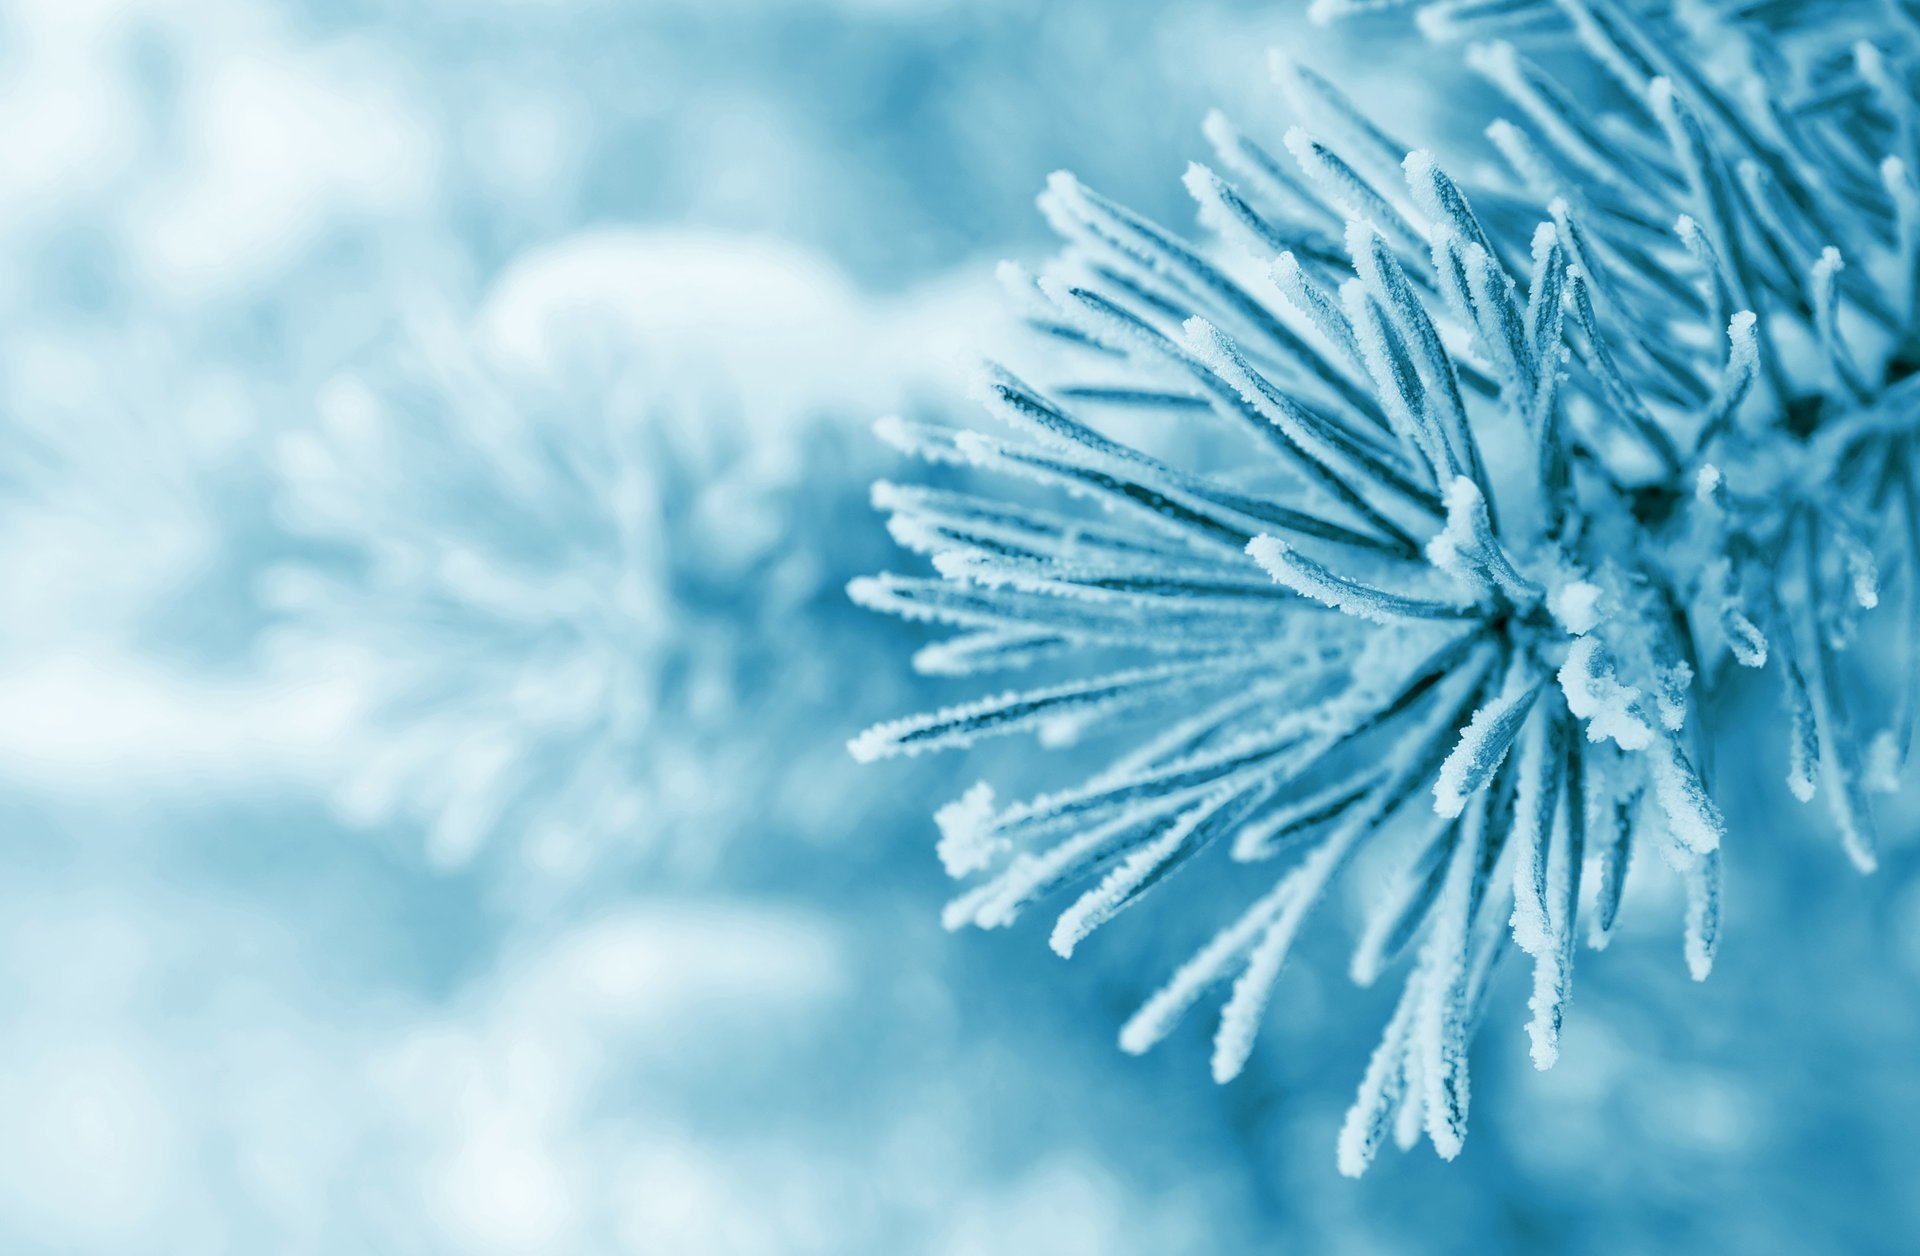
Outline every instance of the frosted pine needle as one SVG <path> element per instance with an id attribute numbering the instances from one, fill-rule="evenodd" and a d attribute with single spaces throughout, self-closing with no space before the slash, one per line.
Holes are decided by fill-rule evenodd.
<path id="1" fill-rule="evenodd" d="M 1789 24 L 1788 6 L 1690 6 L 1685 30 L 1659 5 L 1526 1 L 1428 5 L 1429 31 L 1492 37 L 1470 55 L 1517 111 L 1488 130 L 1511 175 L 1463 186 L 1429 153 L 1406 153 L 1316 74 L 1281 67 L 1301 119 L 1278 153 L 1212 116 L 1215 166 L 1191 166 L 1185 179 L 1218 243 L 1192 243 L 1058 174 L 1040 201 L 1068 248 L 1039 275 L 1002 271 L 1040 345 L 1033 373 L 990 368 L 981 390 L 1001 429 L 987 435 L 887 423 L 882 434 L 909 454 L 968 472 L 960 489 L 878 491 L 895 535 L 941 575 L 856 581 L 857 601 L 960 631 L 920 660 L 941 673 L 1041 672 L 1028 687 L 870 729 L 852 747 L 865 760 L 1040 730 L 1054 714 L 1136 746 L 1084 782 L 1004 805 L 980 785 L 941 813 L 943 859 L 978 882 L 948 909 L 948 924 L 1000 925 L 1069 890 L 1052 942 L 1065 955 L 1198 857 L 1243 864 L 1246 905 L 1126 1023 L 1121 1045 L 1144 1052 L 1213 991 L 1226 991 L 1212 1060 L 1221 1082 L 1244 1069 L 1297 938 L 1360 850 L 1379 846 L 1403 859 L 1368 915 L 1350 971 L 1367 985 L 1408 955 L 1405 989 L 1338 1141 L 1341 1171 L 1361 1173 L 1388 1134 L 1457 1155 L 1468 1124 L 1467 1052 L 1497 958 L 1512 943 L 1534 970 L 1528 1032 L 1536 1065 L 1552 1065 L 1572 993 L 1576 939 L 1606 945 L 1635 853 L 1652 846 L 1686 888 L 1682 954 L 1693 977 L 1706 977 L 1718 939 L 1720 850 L 1730 841 L 1705 768 L 1714 697 L 1739 669 L 1778 668 L 1790 699 L 1793 792 L 1826 794 L 1845 849 L 1863 869 L 1874 864 L 1868 785 L 1891 777 L 1911 745 L 1912 676 L 1883 713 L 1847 667 L 1858 617 L 1881 602 L 1887 566 L 1920 624 L 1920 519 L 1909 456 L 1920 353 L 1920 199 L 1906 18 L 1884 46 L 1836 44 L 1864 4 L 1833 27 Z M 1601 111 L 1588 111 L 1559 76 L 1581 58 L 1606 72 Z M 1855 724 L 1884 715 L 1869 761 Z M 1746 55 L 1707 57 L 1723 36 Z"/>

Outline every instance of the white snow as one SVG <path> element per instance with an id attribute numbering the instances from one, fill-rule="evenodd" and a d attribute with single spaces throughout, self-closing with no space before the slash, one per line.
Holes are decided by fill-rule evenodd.
<path id="1" fill-rule="evenodd" d="M 992 834 L 995 796 L 991 786 L 984 781 L 975 784 L 959 799 L 940 808 L 934 816 L 940 833 L 937 851 L 949 876 L 959 877 L 986 868 L 1003 846 Z"/>
<path id="2" fill-rule="evenodd" d="M 1557 676 L 1571 713 L 1585 722 L 1588 739 L 1595 742 L 1611 740 L 1626 750 L 1643 750 L 1652 742 L 1653 729 L 1634 712 L 1642 696 L 1640 689 L 1617 682 L 1599 639 L 1584 635 L 1572 643 Z"/>
<path id="3" fill-rule="evenodd" d="M 1589 581 L 1576 579 L 1554 586 L 1548 593 L 1548 610 L 1565 630 L 1575 636 L 1586 636 L 1606 618 L 1599 607 L 1605 594 L 1602 587 Z"/>

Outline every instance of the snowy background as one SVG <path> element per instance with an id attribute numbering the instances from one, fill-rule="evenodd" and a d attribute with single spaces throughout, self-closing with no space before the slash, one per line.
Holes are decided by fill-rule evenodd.
<path id="1" fill-rule="evenodd" d="M 1693 986 L 1661 909 L 1584 968 L 1560 1066 L 1534 1074 L 1516 1016 L 1481 1036 L 1473 1137 L 1458 1163 L 1391 1157 L 1359 1184 L 1336 1176 L 1332 1139 L 1386 1007 L 1310 954 L 1292 976 L 1247 1077 L 1215 1088 L 1198 1028 L 1142 1060 L 1115 1050 L 1117 1024 L 1163 974 L 1156 930 L 1199 923 L 1143 913 L 1065 967 L 1034 933 L 947 936 L 929 812 L 978 774 L 953 759 L 858 769 L 843 742 L 869 722 L 949 698 L 906 667 L 920 634 L 847 605 L 844 581 L 890 561 L 865 485 L 897 468 L 867 428 L 879 414 L 965 414 L 960 372 L 996 331 L 991 263 L 1050 247 L 1031 198 L 1054 167 L 1184 227 L 1179 175 L 1209 105 L 1261 118 L 1264 46 L 1283 43 L 1430 139 L 1460 105 L 1422 49 L 1306 28 L 1291 4 L 844 0 L 342 0 L 44 0 L 0 5 L 0 519 L 0 1250 L 26 1252 L 1913 1252 L 1920 1237 L 1920 896 L 1910 815 L 1889 815 L 1886 869 L 1864 883 L 1782 803 L 1774 773 L 1730 797 L 1729 915 L 1713 980 Z M 1779 724 L 1759 693 L 1752 727 Z"/>

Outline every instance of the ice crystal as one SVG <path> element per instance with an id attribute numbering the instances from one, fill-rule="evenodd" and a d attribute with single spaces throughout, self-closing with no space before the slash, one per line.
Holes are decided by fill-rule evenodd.
<path id="1" fill-rule="evenodd" d="M 896 540 L 931 559 L 938 578 L 886 575 L 854 582 L 856 602 L 962 630 L 917 660 L 939 674 L 1041 671 L 1044 683 L 870 729 L 852 744 L 862 760 L 1071 725 L 1136 743 L 1083 783 L 1004 804 L 983 784 L 940 813 L 943 856 L 954 875 L 985 874 L 948 908 L 948 924 L 1005 925 L 1045 897 L 1073 893 L 1052 934 L 1062 955 L 1214 844 L 1244 865 L 1249 903 L 1126 1023 L 1121 1045 L 1143 1052 L 1213 990 L 1226 987 L 1212 1067 L 1221 1082 L 1241 1073 L 1291 947 L 1332 883 L 1372 846 L 1403 868 L 1369 910 L 1351 971 L 1364 985 L 1406 955 L 1404 988 L 1339 1138 L 1340 1169 L 1361 1173 L 1388 1136 L 1458 1154 L 1469 1115 L 1467 1051 L 1500 956 L 1517 947 L 1534 971 L 1528 1030 L 1537 1067 L 1555 1062 L 1582 916 L 1590 946 L 1605 945 L 1634 852 L 1657 851 L 1685 886 L 1684 959 L 1696 980 L 1707 976 L 1718 937 L 1723 821 L 1707 776 L 1717 697 L 1742 667 L 1777 670 L 1791 711 L 1793 792 L 1828 794 L 1845 849 L 1864 871 L 1875 861 L 1866 785 L 1893 775 L 1911 742 L 1913 682 L 1901 680 L 1867 777 L 1855 725 L 1878 695 L 1851 680 L 1846 650 L 1889 562 L 1920 616 L 1912 425 L 1920 232 L 1911 18 L 1862 3 L 1802 24 L 1791 7 L 1464 0 L 1427 8 L 1427 29 L 1538 42 L 1543 62 L 1497 40 L 1469 53 L 1521 115 L 1487 130 L 1512 171 L 1456 181 L 1435 156 L 1403 146 L 1309 68 L 1275 66 L 1301 124 L 1285 134 L 1286 157 L 1210 117 L 1215 163 L 1185 177 L 1214 240 L 1194 244 L 1060 173 L 1040 201 L 1068 247 L 1043 273 L 1002 272 L 1040 347 L 1032 371 L 989 366 L 980 390 L 1001 431 L 959 431 L 890 419 L 880 434 L 909 454 L 970 472 L 961 488 L 879 488 Z"/>

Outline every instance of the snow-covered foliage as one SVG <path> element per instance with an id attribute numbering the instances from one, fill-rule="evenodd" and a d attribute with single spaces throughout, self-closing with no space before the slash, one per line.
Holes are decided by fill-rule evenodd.
<path id="1" fill-rule="evenodd" d="M 823 657 L 838 596 L 806 537 L 845 526 L 863 503 L 837 469 L 859 455 L 843 417 L 902 395 L 847 385 L 861 374 L 829 350 L 844 339 L 888 345 L 876 316 L 829 267 L 799 250 L 750 239 L 675 232 L 595 234 L 542 251 L 507 272 L 469 327 L 426 321 L 383 360 L 328 385 L 311 429 L 287 436 L 279 456 L 286 524 L 314 541 L 310 556 L 275 572 L 270 594 L 287 621 L 278 646 L 290 676 L 318 677 L 356 693 L 368 726 L 337 794 L 342 811 L 362 822 L 418 821 L 438 862 L 462 865 L 499 833 L 511 833 L 531 867 L 572 878 L 601 850 L 667 845 L 695 864 L 713 859 L 723 815 L 782 804 L 729 787 L 742 757 L 762 753 L 733 723 L 751 694 L 769 728 L 825 699 Z M 905 307 L 886 311 L 887 335 L 926 339 Z M 741 371 L 743 343 L 756 360 Z"/>
<path id="2" fill-rule="evenodd" d="M 1790 785 L 1801 800 L 1826 793 L 1843 848 L 1863 872 L 1876 865 L 1869 785 L 1892 781 L 1911 744 L 1914 675 L 1863 685 L 1847 652 L 1888 571 L 1920 615 L 1920 528 L 1911 457 L 1920 227 L 1911 15 L 1861 3 L 1799 22 L 1795 6 L 1465 0 L 1422 12 L 1434 34 L 1500 37 L 1469 54 L 1518 112 L 1487 129 L 1506 170 L 1409 149 L 1312 69 L 1275 63 L 1299 124 L 1276 150 L 1210 117 L 1213 160 L 1185 177 L 1213 240 L 1195 244 L 1060 173 L 1040 200 L 1067 249 L 1038 275 L 1002 268 L 1036 342 L 1032 369 L 986 368 L 979 389 L 999 428 L 982 433 L 889 419 L 880 434 L 959 486 L 875 489 L 896 540 L 931 560 L 936 576 L 880 575 L 851 585 L 858 603 L 961 630 L 915 660 L 936 674 L 1036 673 L 995 696 L 874 727 L 851 744 L 867 760 L 1022 732 L 1113 747 L 1112 760 L 1084 782 L 1005 804 L 983 783 L 938 814 L 941 857 L 955 876 L 982 876 L 948 907 L 947 923 L 1002 927 L 1045 898 L 1070 893 L 1051 940 L 1062 955 L 1213 845 L 1242 865 L 1243 906 L 1124 1026 L 1122 1046 L 1144 1052 L 1214 990 L 1226 988 L 1212 1066 L 1220 1082 L 1240 1074 L 1300 930 L 1361 856 L 1401 866 L 1369 908 L 1352 975 L 1366 985 L 1406 955 L 1403 990 L 1339 1138 L 1340 1169 L 1358 1175 L 1388 1137 L 1457 1155 L 1467 1128 L 1468 1048 L 1500 957 L 1517 947 L 1533 968 L 1528 1034 L 1537 1067 L 1555 1063 L 1579 938 L 1604 946 L 1633 861 L 1656 854 L 1685 886 L 1684 961 L 1704 980 L 1720 936 L 1722 842 L 1735 848 L 1714 789 L 1716 719 L 1740 667 L 1772 667 L 1790 707 Z"/>
<path id="3" fill-rule="evenodd" d="M 1090 901 L 1056 931 L 1072 978 L 1045 951 L 1058 909 L 963 946 L 941 928 L 929 811 L 959 798 L 941 854 L 984 879 L 1006 859 L 990 823 L 1009 801 L 1075 784 L 1177 718 L 1198 659 L 1125 647 L 1034 647 L 1027 676 L 912 676 L 899 662 L 918 646 L 937 674 L 971 657 L 841 592 L 892 559 L 869 486 L 916 545 L 970 497 L 1076 521 L 1086 545 L 1111 518 L 960 464 L 904 471 L 870 425 L 966 421 L 966 366 L 948 383 L 935 356 L 972 359 L 997 256 L 1039 259 L 1050 246 L 1029 195 L 1056 165 L 1159 223 L 1185 223 L 1194 121 L 1218 103 L 1292 170 L 1258 58 L 1282 45 L 1459 180 L 1510 275 L 1530 285 L 1532 231 L 1552 214 L 1478 139 L 1498 95 L 1391 8 L 1309 32 L 1305 1 L 683 0 L 10 0 L 0 30 L 0 813 L 0 1251 L 978 1253 L 1916 1251 L 1920 1168 L 1920 787 L 1874 799 L 1881 873 L 1862 881 L 1823 830 L 1832 796 L 1805 648 L 1792 651 L 1806 697 L 1783 706 L 1781 640 L 1752 599 L 1719 618 L 1726 653 L 1661 676 L 1598 645 L 1620 626 L 1619 581 L 1603 570 L 1552 571 L 1516 503 L 1526 445 L 1479 439 L 1488 477 L 1435 483 L 1412 537 L 1434 601 L 1540 597 L 1566 655 L 1495 675 L 1393 825 L 1360 842 L 1287 947 L 1235 1084 L 1209 1081 L 1203 1014 L 1144 1056 L 1111 1049 L 1125 1016 L 1301 855 L 1282 824 L 1160 832 L 1162 846 L 1211 840 L 1148 909 L 1112 918 L 1125 893 Z M 1355 1182 L 1325 1153 L 1426 936 L 1421 896 L 1445 891 L 1447 837 L 1534 757 L 1570 683 L 1613 739 L 1649 739 L 1676 709 L 1725 824 L 1726 888 L 1711 981 L 1680 975 L 1687 884 L 1667 867 L 1657 794 L 1643 792 L 1632 860 L 1603 863 L 1590 827 L 1574 934 L 1610 948 L 1581 962 L 1553 1069 L 1529 1067 L 1568 969 L 1507 947 L 1473 1051 L 1472 1139 L 1458 1160 L 1387 1156 Z M 1907 615 L 1898 513 L 1861 506 L 1861 539 L 1828 569 L 1837 593 L 1879 601 L 1836 662 L 1861 737 L 1891 727 Z M 1058 700 L 1017 735 L 981 740 L 969 724 L 915 743 L 973 749 L 863 767 L 842 743 L 876 719 L 1037 690 L 1136 673 Z M 1565 12 L 1522 1 L 1464 42 L 1509 39 L 1596 128 L 1640 116 L 1580 51 Z M 1066 398 L 1088 426 L 1250 496 L 1270 478 L 1206 423 Z M 1778 27 L 1800 48 L 1864 34 L 1897 61 L 1900 28 L 1846 2 L 1721 9 Z M 1739 459 L 1713 456 L 1675 480 L 1674 524 L 1761 497 Z M 1698 0 L 1646 8 L 1663 50 L 1693 52 L 1727 85 L 1734 40 L 1692 35 Z M 1200 250 L 1280 318 L 1312 294 L 1284 267 L 1272 288 L 1232 235 Z M 1046 337 L 990 351 L 1035 385 L 1072 387 L 1074 364 Z M 1717 379 L 1725 323 L 1676 316 L 1662 347 Z M 1847 286 L 1888 269 L 1837 235 L 1840 334 L 1864 335 Z M 1530 945 L 1558 930 L 1554 849 L 1522 923 Z M 594 722 L 594 671 L 645 714 L 644 728 Z M 1258 530 L 1338 577 L 1359 575 L 1339 551 L 1263 524 Z M 1559 396 L 1589 439 L 1595 383 L 1576 357 Z M 1426 297 L 1449 354 L 1488 371 L 1444 303 Z M 493 737 L 530 756 L 503 785 L 470 747 Z M 1722 545 L 1661 530 L 1654 568 Z M 1792 379 L 1823 368 L 1803 339 L 1774 335 Z M 1305 120 L 1358 167 L 1361 140 L 1319 113 Z M 1242 554 L 1239 587 L 1305 603 Z M 1682 240 L 1661 256 L 1675 285 L 1699 278 Z M 432 842 L 466 806 L 474 852 Z M 1864 747 L 1870 781 L 1899 760 L 1885 737 Z M 1398 198 L 1397 152 L 1364 168 Z M 1396 629 L 1322 609 L 1343 635 Z M 672 456 L 631 459 L 620 433 Z M 1469 390 L 1473 420 L 1506 414 Z"/>
<path id="4" fill-rule="evenodd" d="M 1687 467 L 1660 487 L 1687 502 L 1705 567 L 1688 609 L 1699 628 L 1708 668 L 1732 661 L 1777 672 L 1792 718 L 1790 785 L 1803 802 L 1823 790 L 1850 857 L 1865 871 L 1876 865 L 1870 790 L 1892 791 L 1912 745 L 1915 659 L 1909 644 L 1900 683 L 1863 687 L 1845 663 L 1861 612 L 1877 606 L 1882 564 L 1903 589 L 1902 639 L 1911 643 L 1920 610 L 1920 507 L 1913 484 L 1911 379 L 1920 360 L 1920 153 L 1914 68 L 1920 25 L 1904 5 L 1747 6 L 1704 2 L 1674 6 L 1576 0 L 1511 5 L 1428 4 L 1419 19 L 1438 38 L 1476 38 L 1466 57 L 1513 108 L 1486 131 L 1522 194 L 1576 207 L 1592 248 L 1621 275 L 1611 294 L 1622 326 L 1640 328 L 1639 365 L 1603 375 L 1606 399 L 1630 411 L 1697 374 L 1702 344 L 1671 331 L 1683 317 L 1742 319 L 1738 348 L 1757 403 L 1720 411 L 1683 446 Z M 1574 106 L 1576 82 L 1601 101 L 1599 109 Z"/>

